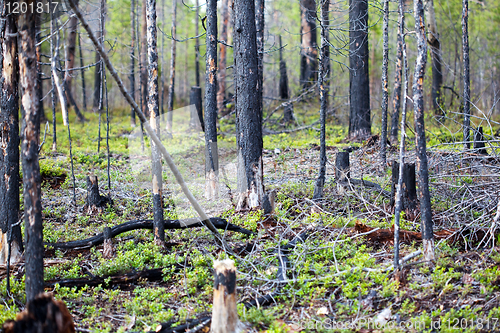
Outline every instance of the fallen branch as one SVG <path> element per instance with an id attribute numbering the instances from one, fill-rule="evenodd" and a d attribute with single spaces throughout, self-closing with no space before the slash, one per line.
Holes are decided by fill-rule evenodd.
<path id="1" fill-rule="evenodd" d="M 55 249 L 63 249 L 86 248 L 96 246 L 102 244 L 104 241 L 104 234 L 102 233 L 84 240 L 78 240 L 60 243 L 46 243 L 44 244 Z M 133 220 L 113 227 L 111 228 L 110 237 L 113 238 L 120 234 L 133 230 L 146 229 L 153 230 L 153 220 Z M 197 218 L 190 218 L 192 219 L 176 220 L 164 220 L 164 229 L 180 229 L 202 227 L 203 223 Z M 227 230 L 242 233 L 248 235 L 254 234 L 254 232 L 248 230 L 227 222 L 225 219 L 215 217 L 210 219 L 211 223 L 218 229 Z"/>

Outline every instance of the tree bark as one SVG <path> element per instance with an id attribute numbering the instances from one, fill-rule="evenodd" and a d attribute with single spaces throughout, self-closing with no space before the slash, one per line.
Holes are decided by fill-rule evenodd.
<path id="1" fill-rule="evenodd" d="M 135 101 L 135 43 L 136 39 L 135 30 L 136 25 L 135 20 L 135 0 L 131 0 L 131 11 L 130 15 L 131 23 L 131 29 L 130 62 L 130 92 Z M 132 107 L 131 110 L 131 124 L 134 128 L 136 124 L 136 116 Z"/>
<path id="2" fill-rule="evenodd" d="M 258 96 L 260 104 L 260 109 L 262 113 L 263 110 L 263 68 L 264 46 L 264 35 L 265 21 L 264 12 L 265 0 L 255 0 L 255 6 L 256 34 L 257 52 L 258 60 L 257 58 L 258 76 Z"/>
<path id="3" fill-rule="evenodd" d="M 21 259 L 23 248 L 21 229 L 20 225 L 14 226 L 19 220 L 19 139 L 19 102 L 18 89 L 19 79 L 17 37 L 16 15 L 11 14 L 1 17 L 0 26 L 0 33 L 2 37 L 0 45 L 0 64 L 1 68 L 0 91 L 0 198 L 0 264 L 7 265 L 9 253 L 9 228 L 12 242 L 10 246 L 10 262 L 15 263 Z"/>
<path id="4" fill-rule="evenodd" d="M 171 29 L 173 38 L 171 46 L 170 72 L 169 85 L 168 101 L 167 118 L 167 124 L 166 126 L 167 132 L 172 132 L 173 113 L 175 93 L 175 77 L 176 55 L 176 42 L 174 39 L 176 38 L 177 14 L 177 0 L 172 0 L 172 25 Z"/>
<path id="5" fill-rule="evenodd" d="M 427 56 L 427 50 L 425 36 L 424 12 L 423 7 L 422 0 L 414 0 L 415 29 L 417 38 L 417 43 L 418 53 L 415 67 L 413 87 L 413 97 L 416 137 L 416 149 L 418 172 L 418 183 L 419 187 L 418 192 L 419 196 L 422 228 L 423 250 L 425 260 L 434 260 L 434 244 L 432 214 L 428 178 L 428 167 L 426 151 L 426 144 L 424 118 L 424 109 L 423 86 Z"/>
<path id="6" fill-rule="evenodd" d="M 389 22 L 389 0 L 384 0 L 383 25 L 383 53 L 382 76 L 382 124 L 380 145 L 380 154 L 384 169 L 387 161 L 386 156 L 387 134 L 387 124 L 388 102 L 388 68 L 389 38 L 388 34 Z"/>
<path id="7" fill-rule="evenodd" d="M 43 237 L 41 195 L 41 180 L 38 156 L 40 115 L 38 107 L 37 94 L 37 78 L 35 31 L 35 14 L 28 11 L 18 16 L 19 50 L 19 65 L 22 109 L 24 110 L 22 129 L 22 155 L 24 194 L 26 249 L 25 253 L 26 263 L 26 280 L 25 285 L 27 302 L 33 300 L 43 289 Z M 33 4 L 33 0 L 27 0 L 28 7 Z"/>
<path id="8" fill-rule="evenodd" d="M 468 0 L 463 0 L 462 21 L 462 34 L 463 54 L 464 70 L 463 85 L 464 89 L 463 98 L 464 122 L 464 149 L 467 150 L 470 148 L 470 72 L 469 53 L 468 10 Z M 481 129 L 481 135 L 482 133 L 482 127 Z"/>
<path id="9" fill-rule="evenodd" d="M 349 90 L 350 106 L 349 129 L 349 138 L 356 140 L 363 140 L 371 135 L 370 102 L 369 79 L 369 69 L 368 32 L 368 0 L 350 0 L 349 24 L 350 50 L 349 54 L 350 66 L 350 83 Z"/>
<path id="10" fill-rule="evenodd" d="M 195 33 L 196 37 L 195 42 L 195 78 L 196 86 L 201 88 L 200 83 L 200 78 L 199 57 L 199 46 L 200 48 L 199 41 L 199 19 L 200 21 L 199 12 L 199 0 L 196 0 L 195 3 L 196 8 L 195 29 Z"/>
<path id="11" fill-rule="evenodd" d="M 487 151 L 485 147 L 485 141 L 483 133 L 483 127 L 478 127 L 476 131 L 475 130 L 474 143 L 473 147 L 475 153 L 483 155 L 488 155 Z"/>
<path id="12" fill-rule="evenodd" d="M 226 91 L 226 60 L 227 48 L 225 44 L 220 44 L 220 58 L 218 78 L 217 105 L 217 109 L 220 114 L 224 111 L 225 107 L 224 103 L 226 96 L 225 89 Z M 221 7 L 221 32 L 220 39 L 227 43 L 228 39 L 229 15 L 228 4 L 228 0 L 222 0 Z"/>
<path id="13" fill-rule="evenodd" d="M 400 167 L 400 163 L 394 161 L 392 167 L 391 205 L 395 205 L 397 188 L 399 180 L 400 169 L 404 172 L 402 172 L 401 206 L 400 210 L 412 210 L 416 209 L 417 205 L 416 179 L 415 168 L 415 164 L 403 163 L 403 167 L 401 168 Z"/>
<path id="14" fill-rule="evenodd" d="M 94 111 L 98 111 L 100 113 L 102 110 L 103 85 L 102 80 L 102 72 L 104 68 L 99 53 L 96 53 L 96 64 L 94 78 L 94 90 L 93 107 Z M 104 36 L 105 4 L 105 0 L 100 0 L 100 5 L 99 28 L 97 35 L 98 40 L 103 46 L 104 40 Z"/>
<path id="15" fill-rule="evenodd" d="M 141 34 L 137 37 L 141 39 L 140 40 L 140 71 L 140 96 L 142 111 L 147 118 L 149 116 L 148 101 L 148 90 L 147 61 L 147 22 L 146 18 L 147 6 L 147 1 L 145 0 L 141 2 Z"/>
<path id="16" fill-rule="evenodd" d="M 42 41 L 41 30 L 40 32 L 41 27 L 40 16 L 36 14 L 36 23 L 35 21 L 36 29 L 36 42 L 37 72 L 37 91 L 38 97 L 37 97 L 40 116 L 41 122 L 45 122 L 47 119 L 44 112 L 43 97 L 43 92 L 42 69 L 41 58 L 42 52 L 41 47 Z"/>
<path id="17" fill-rule="evenodd" d="M 216 124 L 217 118 L 217 33 L 217 0 L 207 0 L 206 53 L 206 69 L 205 92 L 205 188 L 205 197 L 208 199 L 213 199 L 218 197 L 219 184 L 218 177 L 219 168 L 218 161 L 217 130 Z"/>
<path id="18" fill-rule="evenodd" d="M 263 142 L 262 137 L 262 114 L 258 81 L 258 62 L 255 19 L 255 5 L 253 0 L 242 0 L 234 2 L 234 28 L 235 32 L 234 39 L 235 72 L 236 118 L 238 161 L 238 189 L 240 193 L 247 192 L 248 194 L 250 208 L 261 206 L 264 196 L 262 153 Z"/>
<path id="19" fill-rule="evenodd" d="M 402 70 L 403 53 L 402 48 L 402 37 L 400 33 L 398 33 L 397 40 L 397 48 L 396 65 L 394 83 L 393 110 L 391 121 L 390 141 L 393 144 L 397 143 L 398 139 L 398 129 L 399 117 L 401 102 Z M 398 16 L 398 25 L 404 28 L 404 16 Z M 401 5 L 404 6 L 404 3 Z"/>
<path id="20" fill-rule="evenodd" d="M 279 93 L 280 99 L 285 100 L 289 100 L 289 90 L 287 70 L 286 62 L 283 58 L 282 45 L 281 35 L 279 35 L 279 48 L 280 70 Z M 284 108 L 284 124 L 288 124 L 294 120 L 295 118 L 293 111 L 293 103 L 288 103 Z"/>
<path id="21" fill-rule="evenodd" d="M 313 83 L 317 81 L 317 75 L 318 65 L 317 61 L 318 53 L 317 49 L 316 14 L 316 4 L 315 0 L 300 0 L 301 12 L 301 27 L 300 31 L 301 37 L 301 53 L 300 76 L 300 81 L 303 89 L 309 88 Z"/>
<path id="22" fill-rule="evenodd" d="M 345 152 L 338 152 L 336 156 L 335 167 L 335 178 L 337 182 L 343 183 L 347 182 L 350 178 L 350 169 L 349 152 L 343 151 Z"/>
<path id="23" fill-rule="evenodd" d="M 320 124 L 321 128 L 320 133 L 320 159 L 319 174 L 315 186 L 313 196 L 313 200 L 318 200 L 323 198 L 323 191 L 325 180 L 327 156 L 326 155 L 326 122 L 327 100 L 327 96 L 328 92 L 325 88 L 325 79 L 328 74 L 328 70 L 327 66 L 329 57 L 328 30 L 329 21 L 328 14 L 330 0 L 321 0 L 321 45 L 319 65 L 319 77 L 318 81 L 320 93 L 320 101 L 321 105 L 320 110 Z"/>
<path id="24" fill-rule="evenodd" d="M 157 136 L 160 137 L 160 122 L 158 86 L 158 62 L 157 39 L 156 16 L 156 0 L 147 0 L 147 31 L 148 53 L 148 92 L 149 90 L 148 106 L 151 126 L 155 131 Z M 154 228 L 154 240 L 157 245 L 164 246 L 165 238 L 163 223 L 163 201 L 162 176 L 161 157 L 157 145 L 151 141 L 152 161 L 153 202 Z"/>
<path id="25" fill-rule="evenodd" d="M 432 62 L 432 90 L 431 94 L 433 107 L 435 115 L 443 117 L 445 115 L 441 108 L 441 91 L 443 79 L 442 67 L 441 46 L 435 15 L 433 0 L 424 0 L 423 3 L 426 21 L 427 33 L 427 42 L 429 43 Z"/>
<path id="26" fill-rule="evenodd" d="M 72 94 L 72 80 L 74 73 L 73 69 L 75 66 L 76 41 L 77 33 L 77 25 L 78 21 L 77 17 L 73 15 L 74 16 L 70 16 L 67 27 L 67 39 L 65 53 L 65 72 L 64 79 L 66 87 L 66 94 Z M 78 7 L 78 0 L 76 4 Z"/>
<path id="27" fill-rule="evenodd" d="M 214 288 L 212 314 L 211 333 L 235 333 L 241 331 L 239 327 L 241 325 L 238 318 L 236 288 L 236 269 L 234 265 L 234 261 L 230 259 L 219 261 L 214 261 Z"/>
<path id="28" fill-rule="evenodd" d="M 204 131 L 203 109 L 202 108 L 203 104 L 201 87 L 196 86 L 191 87 L 190 98 L 191 111 L 190 114 L 190 127 L 194 129 Z"/>
<path id="29" fill-rule="evenodd" d="M 86 98 L 86 94 L 85 75 L 83 56 L 82 51 L 81 40 L 81 36 L 78 32 L 79 51 L 80 61 L 81 72 L 82 92 L 83 112 L 87 110 Z"/>

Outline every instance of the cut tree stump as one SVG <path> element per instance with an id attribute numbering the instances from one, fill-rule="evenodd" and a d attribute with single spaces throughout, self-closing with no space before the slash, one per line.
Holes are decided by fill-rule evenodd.
<path id="1" fill-rule="evenodd" d="M 92 176 L 87 176 L 87 196 L 86 205 L 87 211 L 91 212 L 95 212 L 95 211 L 103 208 L 108 204 L 112 205 L 113 203 L 110 197 L 100 195 L 99 191 L 98 182 L 98 178 L 94 175 L 90 175 Z"/>
<path id="2" fill-rule="evenodd" d="M 416 182 L 415 163 L 404 163 L 403 167 L 402 200 L 402 210 L 416 210 L 418 202 L 416 188 Z M 399 176 L 399 164 L 397 161 L 393 161 L 392 168 L 392 175 L 391 198 L 391 206 L 394 206 L 395 202 L 397 187 Z"/>
<path id="3" fill-rule="evenodd" d="M 104 242 L 103 245 L 103 257 L 107 259 L 109 259 L 115 256 L 115 254 L 112 237 L 111 228 L 109 227 L 105 227 L 103 231 Z"/>
<path id="4" fill-rule="evenodd" d="M 488 154 L 485 147 L 485 142 L 483 132 L 483 127 L 478 127 L 474 132 L 474 142 L 473 144 L 474 152 L 478 154 L 484 155 L 488 155 Z"/>
<path id="5" fill-rule="evenodd" d="M 338 152 L 336 156 L 335 169 L 335 178 L 337 182 L 343 183 L 347 182 L 350 177 L 350 171 L 349 152 L 345 151 L 343 152 Z"/>

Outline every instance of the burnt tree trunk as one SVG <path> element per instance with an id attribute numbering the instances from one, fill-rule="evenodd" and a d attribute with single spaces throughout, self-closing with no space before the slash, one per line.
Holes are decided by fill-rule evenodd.
<path id="1" fill-rule="evenodd" d="M 319 66 L 319 77 L 318 81 L 320 94 L 320 101 L 321 105 L 320 110 L 320 124 L 321 128 L 320 133 L 320 159 L 319 174 L 314 189 L 313 200 L 317 200 L 323 198 L 323 191 L 325 180 L 327 156 L 326 155 L 326 125 L 327 97 L 328 92 L 325 88 L 326 79 L 329 70 L 327 67 L 329 57 L 328 30 L 328 13 L 330 0 L 321 0 L 321 15 L 322 19 L 321 24 L 321 44 Z"/>
<path id="2" fill-rule="evenodd" d="M 98 110 L 99 114 L 102 110 L 102 99 L 103 93 L 102 72 L 104 68 L 100 55 L 96 51 L 96 63 L 94 77 L 94 86 L 93 107 L 94 111 Z M 99 29 L 97 32 L 97 38 L 102 46 L 104 42 L 104 20 L 105 12 L 104 14 L 105 6 L 105 0 L 101 0 L 100 3 Z"/>
<path id="3" fill-rule="evenodd" d="M 463 85 L 464 89 L 463 96 L 464 124 L 464 149 L 467 150 L 470 148 L 470 68 L 469 53 L 468 10 L 468 0 L 463 0 L 462 23 L 462 33 L 463 55 L 463 62 L 464 70 Z M 482 126 L 481 129 L 481 135 L 482 133 Z"/>
<path id="4" fill-rule="evenodd" d="M 226 64 L 227 46 L 223 44 L 220 44 L 220 57 L 218 79 L 217 104 L 217 108 L 219 113 L 223 112 L 225 108 L 224 102 L 226 97 Z M 221 7 L 221 32 L 220 39 L 227 43 L 228 41 L 229 12 L 228 7 L 228 0 L 222 0 Z"/>
<path id="5" fill-rule="evenodd" d="M 157 35 L 156 20 L 156 0 L 147 0 L 147 31 L 148 53 L 148 92 L 149 90 L 148 106 L 151 126 L 155 131 L 157 136 L 160 137 L 160 116 L 159 109 L 158 66 Z M 163 222 L 163 200 L 162 177 L 161 157 L 157 145 L 151 141 L 152 159 L 153 204 L 154 226 L 153 230 L 155 243 L 160 246 L 164 246 L 165 238 Z"/>
<path id="6" fill-rule="evenodd" d="M 140 70 L 140 95 L 141 105 L 142 111 L 147 118 L 149 115 L 149 110 L 147 105 L 148 99 L 148 90 L 147 61 L 147 22 L 146 18 L 147 6 L 147 1 L 145 0 L 141 2 L 141 34 L 137 37 L 140 38 L 140 52 L 139 56 L 140 64 L 139 66 Z"/>
<path id="7" fill-rule="evenodd" d="M 258 61 L 255 20 L 255 5 L 253 0 L 243 0 L 234 2 L 234 45 L 236 112 L 236 125 L 238 160 L 238 192 L 247 193 L 250 208 L 257 207 L 263 203 L 264 195 L 262 152 L 263 147 L 262 132 L 262 115 L 261 104 L 259 100 L 260 92 L 258 73 Z"/>
<path id="8" fill-rule="evenodd" d="M 26 263 L 25 267 L 26 273 L 26 280 L 25 285 L 27 302 L 33 300 L 43 289 L 43 238 L 41 192 L 41 180 L 38 153 L 40 128 L 39 130 L 40 116 L 37 98 L 37 78 L 35 28 L 35 14 L 28 11 L 18 17 L 19 70 L 20 74 L 21 100 L 24 115 L 22 126 L 22 156 L 24 195 L 26 248 L 25 253 Z M 27 1 L 28 7 L 33 4 L 33 0 Z"/>
<path id="9" fill-rule="evenodd" d="M 135 43 L 136 39 L 135 30 L 136 25 L 135 20 L 135 0 L 131 0 L 131 11 L 130 15 L 131 23 L 131 34 L 130 57 L 130 74 L 129 78 L 130 82 L 130 92 L 131 96 L 135 99 Z M 131 124 L 133 128 L 136 124 L 136 116 L 132 107 L 131 110 Z"/>
<path id="10" fill-rule="evenodd" d="M 424 8 L 427 31 L 427 41 L 430 46 L 430 51 L 432 63 L 432 92 L 431 90 L 432 103 L 435 115 L 443 117 L 444 114 L 441 108 L 441 91 L 443 79 L 441 49 L 441 45 L 437 28 L 437 23 L 436 21 L 433 0 L 424 0 L 423 4 Z"/>
<path id="11" fill-rule="evenodd" d="M 87 109 L 86 99 L 86 95 L 85 74 L 83 57 L 82 50 L 81 40 L 81 36 L 78 32 L 78 37 L 79 51 L 81 72 L 82 92 L 82 97 L 83 111 L 85 112 Z"/>
<path id="12" fill-rule="evenodd" d="M 86 183 L 87 187 L 87 191 L 86 206 L 89 211 L 93 211 L 98 208 L 103 208 L 108 204 L 112 204 L 112 201 L 110 197 L 100 195 L 98 183 L 98 178 L 94 175 L 90 175 L 92 176 L 87 176 Z"/>
<path id="13" fill-rule="evenodd" d="M 264 33 L 265 21 L 264 12 L 265 0 L 255 0 L 255 9 L 256 31 L 256 36 L 258 63 L 258 91 L 259 97 L 260 107 L 261 113 L 263 110 L 263 68 L 264 46 Z"/>
<path id="14" fill-rule="evenodd" d="M 216 125 L 217 117 L 217 32 L 217 0 L 208 0 L 207 5 L 206 62 L 205 100 L 205 195 L 206 199 L 213 199 L 217 197 L 219 185 L 218 178 L 218 160 L 217 129 Z"/>
<path id="15" fill-rule="evenodd" d="M 199 0 L 196 0 L 195 3 L 196 8 L 195 31 L 195 37 L 196 35 L 195 44 L 195 78 L 196 86 L 200 88 L 200 78 L 199 57 L 199 46 L 200 48 L 199 41 L 199 19 L 200 21 L 199 12 Z"/>
<path id="16" fill-rule="evenodd" d="M 18 94 L 19 74 L 17 56 L 17 34 L 16 17 L 13 13 L 0 18 L 0 36 L 4 37 L 0 41 L 0 64 L 1 68 L 0 91 L 0 213 L 0 264 L 6 265 L 10 254 L 10 260 L 13 264 L 20 260 L 23 249 L 21 230 L 20 225 L 14 226 L 18 221 L 19 217 L 19 121 L 19 98 Z M 9 237 L 12 241 L 9 250 Z"/>
<path id="17" fill-rule="evenodd" d="M 301 39 L 301 52 L 300 75 L 300 80 L 301 84 L 304 89 L 309 87 L 317 81 L 317 75 L 318 65 L 317 61 L 318 53 L 317 49 L 316 10 L 316 4 L 315 0 L 300 0 L 301 16 L 301 27 L 300 31 Z"/>
<path id="18" fill-rule="evenodd" d="M 389 0 L 384 0 L 383 19 L 383 53 L 382 76 L 382 124 L 380 145 L 380 154 L 382 161 L 384 169 L 387 161 L 386 156 L 387 134 L 387 125 L 388 103 L 388 65 L 389 43 L 389 35 L 388 31 L 389 27 Z"/>
<path id="19" fill-rule="evenodd" d="M 475 130 L 474 143 L 473 147 L 475 153 L 483 155 L 488 155 L 487 151 L 485 147 L 485 141 L 483 133 L 483 127 L 478 127 L 476 131 Z"/>
<path id="20" fill-rule="evenodd" d="M 200 130 L 204 131 L 203 113 L 202 106 L 202 93 L 201 88 L 197 86 L 192 86 L 190 93 L 190 103 L 191 107 L 190 112 L 190 127 L 197 130 L 202 129 Z"/>
<path id="21" fill-rule="evenodd" d="M 350 169 L 349 152 L 345 151 L 343 152 L 338 152 L 336 156 L 335 167 L 335 177 L 336 181 L 340 183 L 344 183 L 348 181 L 350 178 Z"/>
<path id="22" fill-rule="evenodd" d="M 417 155 L 419 195 L 422 229 L 423 251 L 425 260 L 432 260 L 435 258 L 434 251 L 433 226 L 428 177 L 428 167 L 426 151 L 425 126 L 424 123 L 424 106 L 423 85 L 427 55 L 427 50 L 425 36 L 424 13 L 422 0 L 414 0 L 415 29 L 417 38 L 418 53 L 415 67 L 413 89 L 413 97 L 416 137 L 416 155 Z"/>
<path id="23" fill-rule="evenodd" d="M 73 15 L 74 16 L 70 16 L 67 27 L 67 38 L 65 52 L 65 66 L 64 83 L 66 87 L 65 91 L 66 91 L 67 96 L 72 95 L 72 80 L 74 73 L 73 69 L 75 66 L 76 40 L 77 34 L 77 25 L 78 21 L 77 17 Z M 78 5 L 78 1 L 76 1 L 76 5 Z M 70 99 L 68 96 L 67 98 L 69 101 Z"/>
<path id="24" fill-rule="evenodd" d="M 361 140 L 366 138 L 371 135 L 370 102 L 369 79 L 369 69 L 368 32 L 368 0 L 350 0 L 349 23 L 350 47 L 349 57 L 350 63 L 350 82 L 349 91 L 350 106 L 349 129 L 349 137 L 352 139 Z"/>
<path id="25" fill-rule="evenodd" d="M 236 269 L 233 260 L 229 259 L 219 261 L 214 261 L 214 288 L 212 314 L 211 328 L 210 332 L 215 333 L 234 333 L 242 331 L 238 317 L 236 289 Z"/>
<path id="26" fill-rule="evenodd" d="M 403 56 L 402 45 L 402 37 L 400 33 L 398 33 L 397 38 L 397 48 L 396 65 L 394 83 L 393 110 L 391 120 L 390 140 L 392 144 L 397 143 L 398 139 L 398 130 L 399 116 L 401 103 L 402 71 L 402 61 Z M 398 25 L 404 28 L 404 16 L 398 16 Z M 404 6 L 404 3 L 401 5 Z"/>
<path id="27" fill-rule="evenodd" d="M 177 0 L 172 0 L 172 25 L 171 29 L 173 40 L 172 38 L 171 51 L 170 68 L 169 89 L 168 96 L 167 123 L 166 127 L 168 132 L 172 132 L 173 113 L 175 93 L 175 77 L 176 55 L 176 44 L 175 37 L 176 39 L 177 13 Z"/>
<path id="28" fill-rule="evenodd" d="M 402 186 L 402 194 L 401 192 L 402 199 L 401 210 L 405 210 L 407 209 L 412 210 L 416 209 L 417 205 L 416 178 L 415 167 L 415 163 L 403 163 Z M 394 161 L 392 167 L 392 175 L 391 198 L 391 205 L 395 205 L 396 198 L 396 194 L 399 178 L 400 163 Z"/>
<path id="29" fill-rule="evenodd" d="M 286 62 L 283 58 L 282 46 L 282 42 L 281 35 L 279 35 L 279 55 L 280 63 L 279 61 L 280 69 L 279 92 L 280 99 L 285 100 L 289 100 L 289 90 L 287 70 Z M 284 108 L 284 124 L 288 124 L 294 120 L 295 118 L 293 111 L 293 103 L 287 103 Z"/>
<path id="30" fill-rule="evenodd" d="M 42 64 L 41 57 L 42 53 L 41 48 L 42 36 L 40 31 L 41 27 L 40 17 L 41 16 L 37 15 L 35 25 L 36 23 L 36 42 L 37 72 L 37 90 L 38 98 L 37 96 L 39 111 L 41 116 L 41 122 L 45 122 L 47 119 L 44 112 L 43 99 L 43 92 L 42 69 Z"/>

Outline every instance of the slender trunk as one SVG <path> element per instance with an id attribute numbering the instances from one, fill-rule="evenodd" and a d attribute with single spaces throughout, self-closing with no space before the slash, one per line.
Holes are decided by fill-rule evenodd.
<path id="1" fill-rule="evenodd" d="M 280 99 L 285 100 L 289 100 L 289 90 L 287 70 L 286 62 L 283 58 L 281 34 L 279 37 L 279 62 L 280 68 L 279 93 Z M 284 110 L 284 123 L 287 124 L 291 123 L 295 118 L 294 113 L 293 104 L 289 102 L 285 105 Z"/>
<path id="2" fill-rule="evenodd" d="M 300 0 L 301 16 L 301 27 L 300 31 L 301 39 L 301 53 L 300 76 L 300 81 L 304 89 L 312 85 L 317 79 L 317 72 L 318 66 L 317 59 L 318 55 L 317 46 L 316 17 L 316 4 L 315 0 Z"/>
<path id="3" fill-rule="evenodd" d="M 226 97 L 226 66 L 227 48 L 225 44 L 220 44 L 220 58 L 218 80 L 217 105 L 218 112 L 221 113 L 223 112 L 225 108 L 224 101 Z M 228 7 L 228 0 L 222 0 L 221 9 L 221 32 L 220 39 L 227 43 L 228 41 L 229 12 Z"/>
<path id="4" fill-rule="evenodd" d="M 196 9 L 195 30 L 195 36 L 197 36 L 195 40 L 195 78 L 196 86 L 200 88 L 200 78 L 199 57 L 199 36 L 198 38 L 199 32 L 199 0 L 196 0 L 195 3 Z"/>
<path id="5" fill-rule="evenodd" d="M 25 227 L 26 249 L 25 254 L 26 262 L 25 266 L 26 276 L 25 286 L 27 303 L 32 300 L 43 290 L 43 254 L 44 250 L 43 243 L 42 211 L 41 202 L 41 181 L 38 154 L 40 113 L 38 108 L 37 93 L 37 83 L 35 15 L 28 11 L 19 16 L 18 20 L 19 46 L 19 65 L 22 109 L 24 110 L 22 128 L 22 158 L 24 193 Z M 33 4 L 33 0 L 27 0 L 28 7 Z"/>
<path id="6" fill-rule="evenodd" d="M 320 200 L 323 196 L 323 191 L 325 180 L 327 156 L 326 155 L 326 122 L 327 100 L 327 93 L 325 87 L 325 78 L 329 70 L 325 66 L 327 63 L 326 59 L 329 57 L 328 32 L 328 13 L 330 0 L 321 0 L 321 15 L 322 19 L 321 24 L 321 44 L 319 66 L 319 76 L 318 80 L 320 95 L 320 101 L 321 105 L 320 110 L 320 124 L 321 128 L 320 133 L 320 161 L 319 174 L 315 186 L 313 197 L 314 200 Z"/>
<path id="7" fill-rule="evenodd" d="M 217 197 L 219 185 L 218 180 L 218 158 L 217 135 L 217 128 L 216 126 L 217 116 L 217 27 L 217 0 L 208 0 L 207 7 L 206 60 L 205 100 L 205 193 L 206 199 L 213 199 Z"/>
<path id="8" fill-rule="evenodd" d="M 148 92 L 149 90 L 148 106 L 151 126 L 155 131 L 158 138 L 160 134 L 160 119 L 159 106 L 158 83 L 158 61 L 157 40 L 156 17 L 156 0 L 147 0 L 147 27 L 148 59 Z M 153 201 L 154 225 L 153 229 L 155 242 L 158 245 L 163 246 L 165 241 L 163 218 L 163 207 L 162 174 L 160 153 L 156 144 L 152 141 L 152 171 L 153 193 Z"/>
<path id="9" fill-rule="evenodd" d="M 324 74 L 323 81 L 325 97 L 326 109 L 324 110 L 328 111 L 329 106 L 330 80 L 331 71 L 330 60 L 330 51 L 329 44 L 330 46 L 329 35 L 329 28 L 330 22 L 329 18 L 330 6 L 330 0 L 326 1 L 322 1 L 321 15 L 324 28 L 327 29 L 327 33 L 323 36 L 326 46 L 324 57 L 322 58 L 323 64 Z"/>
<path id="10" fill-rule="evenodd" d="M 370 103 L 369 74 L 368 23 L 368 0 L 350 0 L 349 24 L 350 44 L 350 73 L 350 84 L 349 91 L 350 107 L 349 130 L 349 137 L 352 139 L 361 140 L 366 138 L 371 135 Z"/>
<path id="11" fill-rule="evenodd" d="M 463 0 L 462 23 L 462 34 L 463 50 L 464 72 L 463 84 L 464 88 L 463 97 L 464 119 L 464 149 L 467 150 L 470 148 L 470 73 L 469 54 L 468 21 L 468 0 Z"/>
<path id="12" fill-rule="evenodd" d="M 160 80 L 161 84 L 161 88 L 159 88 L 161 92 L 160 99 L 160 107 L 161 121 L 164 121 L 164 98 L 165 82 L 165 78 L 166 72 L 164 58 L 164 33 L 162 33 L 161 36 L 161 57 L 160 61 L 161 61 L 160 67 L 161 75 Z M 163 23 L 165 19 L 165 0 L 161 0 L 161 14 L 160 21 Z"/>
<path id="13" fill-rule="evenodd" d="M 93 107 L 94 111 L 98 111 L 100 113 L 102 110 L 102 75 L 103 65 L 99 53 L 96 53 L 96 63 L 94 81 L 94 88 Z M 97 37 L 99 42 L 102 46 L 104 42 L 104 10 L 105 0 L 101 0 L 100 12 L 99 21 L 99 29 L 97 32 Z"/>
<path id="14" fill-rule="evenodd" d="M 262 115 L 259 89 L 258 64 L 255 18 L 255 5 L 253 0 L 242 0 L 234 2 L 234 44 L 236 115 L 236 120 L 238 156 L 238 191 L 247 193 L 250 208 L 262 205 L 264 195 L 262 153 L 263 142 L 262 137 Z"/>
<path id="15" fill-rule="evenodd" d="M 74 16 L 70 16 L 67 27 L 67 37 L 65 57 L 65 72 L 64 79 L 66 87 L 66 93 L 71 95 L 72 91 L 72 80 L 74 73 L 73 69 L 75 66 L 76 41 L 77 33 L 77 25 L 78 21 L 77 17 L 73 15 Z M 76 4 L 78 5 L 78 0 Z"/>
<path id="16" fill-rule="evenodd" d="M 397 40 L 397 48 L 396 65 L 394 83 L 393 111 L 391 119 L 391 127 L 390 140 L 393 144 L 397 143 L 399 115 L 401 102 L 401 91 L 402 69 L 402 60 L 403 56 L 402 45 L 402 38 L 401 33 L 398 33 Z M 398 25 L 400 26 L 404 25 L 404 16 L 399 16 L 398 21 Z M 399 4 L 403 6 L 404 11 L 404 3 Z"/>
<path id="17" fill-rule="evenodd" d="M 41 24 L 39 15 L 36 15 L 36 23 L 35 21 L 36 29 L 36 44 L 37 72 L 37 91 L 38 97 L 37 97 L 40 116 L 41 121 L 45 122 L 47 119 L 44 112 L 43 97 L 43 87 L 42 74 L 41 53 L 42 55 L 41 48 L 41 44 L 42 38 L 40 29 Z"/>
<path id="18" fill-rule="evenodd" d="M 131 0 L 131 11 L 130 15 L 131 23 L 131 34 L 130 57 L 130 67 L 131 65 L 130 72 L 130 92 L 135 101 L 135 38 L 136 40 L 135 31 L 135 0 Z M 136 124 L 136 117 L 133 108 L 131 108 L 131 124 L 134 128 Z"/>
<path id="19" fill-rule="evenodd" d="M 17 34 L 16 17 L 13 13 L 2 17 L 0 23 L 0 33 L 2 37 L 0 45 L 0 64 L 1 68 L 0 91 L 0 137 L 1 141 L 0 152 L 0 264 L 7 265 L 10 256 L 10 262 L 17 263 L 21 258 L 23 247 L 20 225 L 14 226 L 18 221 L 19 217 L 19 121 L 19 98 L 18 94 L 19 74 L 17 56 Z"/>
<path id="20" fill-rule="evenodd" d="M 380 153 L 384 169 L 386 165 L 386 154 L 387 132 L 387 124 L 388 102 L 388 62 L 389 44 L 388 39 L 389 17 L 389 0 L 384 0 L 383 30 L 383 54 L 382 77 L 382 124 L 380 144 L 381 151 Z"/>
<path id="21" fill-rule="evenodd" d="M 175 79 L 175 72 L 176 50 L 176 41 L 172 39 L 171 50 L 170 69 L 169 88 L 168 99 L 167 122 L 167 132 L 172 132 L 173 110 L 174 105 Z M 172 32 L 172 36 L 175 40 L 176 36 L 176 32 L 177 4 L 177 0 L 173 0 L 172 19 L 172 26 L 171 30 Z"/>
<path id="22" fill-rule="evenodd" d="M 418 53 L 415 67 L 413 89 L 413 99 L 415 120 L 416 140 L 416 147 L 418 171 L 418 183 L 419 187 L 418 191 L 420 203 L 420 207 L 422 226 L 423 251 L 425 260 L 434 260 L 433 224 L 428 179 L 428 167 L 426 151 L 426 144 L 424 118 L 424 109 L 423 86 L 427 56 L 427 50 L 425 36 L 424 13 L 422 0 L 414 0 L 415 29 L 417 38 Z"/>
<path id="23" fill-rule="evenodd" d="M 258 81 L 257 86 L 259 97 L 260 107 L 261 113 L 263 110 L 263 68 L 264 46 L 264 33 L 265 21 L 264 12 L 265 0 L 255 0 L 255 8 L 256 32 L 257 52 L 258 60 L 257 58 L 258 74 Z"/>
<path id="24" fill-rule="evenodd" d="M 140 3 L 142 4 L 141 11 L 141 33 L 139 37 L 141 41 L 140 45 L 141 49 L 139 54 L 140 56 L 140 86 L 141 106 L 141 110 L 148 118 L 149 114 L 149 110 L 147 106 L 148 101 L 147 98 L 148 94 L 147 59 L 147 19 L 146 21 L 147 1 L 145 0 Z"/>
<path id="25" fill-rule="evenodd" d="M 78 32 L 78 39 L 80 62 L 81 71 L 82 91 L 82 95 L 83 109 L 84 113 L 87 109 L 86 98 L 86 94 L 85 75 L 83 56 L 82 51 L 81 40 L 81 36 Z"/>

